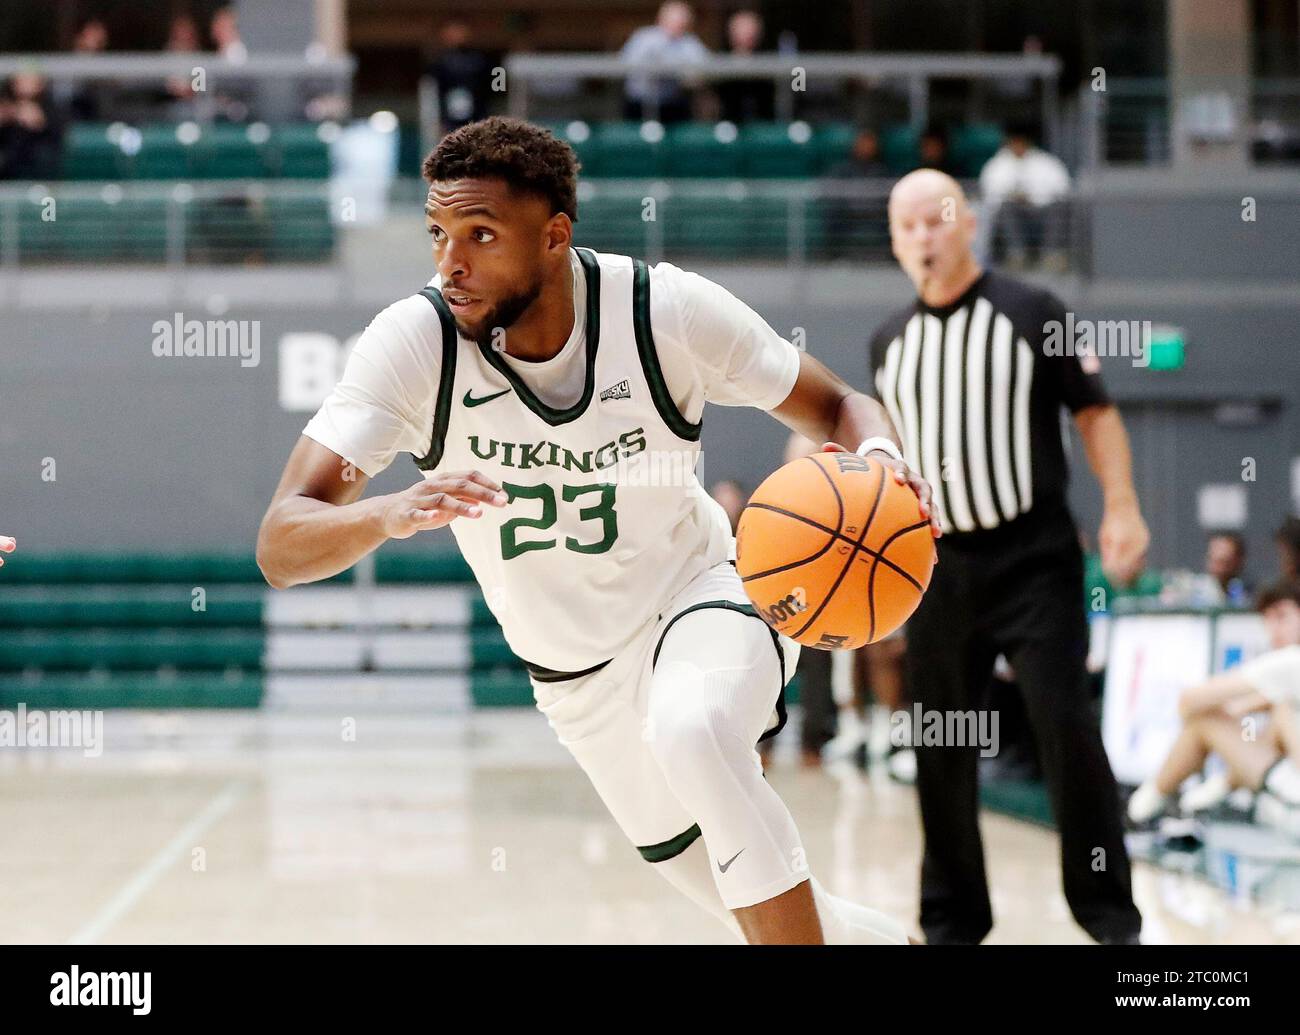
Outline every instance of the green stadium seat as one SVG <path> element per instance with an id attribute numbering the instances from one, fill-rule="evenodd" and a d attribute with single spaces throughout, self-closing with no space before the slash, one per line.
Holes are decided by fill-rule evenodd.
<path id="1" fill-rule="evenodd" d="M 144 126 L 140 130 L 140 149 L 134 160 L 132 174 L 135 179 L 148 180 L 188 179 L 192 176 L 192 165 L 195 146 L 202 135 L 194 123 L 183 123 L 179 125 Z"/>
<path id="2" fill-rule="evenodd" d="M 48 585 L 145 584 L 176 584 L 190 587 L 240 583 L 264 586 L 265 581 L 251 552 L 199 552 L 183 554 L 135 552 L 94 553 L 71 551 L 31 552 L 16 554 L 5 561 L 5 585 L 21 586 Z M 349 571 L 334 577 L 329 583 L 351 582 L 353 577 Z"/>
<path id="3" fill-rule="evenodd" d="M 819 175 L 827 173 L 833 166 L 851 157 L 852 147 L 858 131 L 852 123 L 837 122 L 822 124 L 815 128 L 812 142 L 814 153 L 814 172 Z"/>
<path id="4" fill-rule="evenodd" d="M 266 221 L 269 227 L 268 258 L 274 261 L 315 262 L 331 258 L 334 248 L 334 230 L 330 216 L 328 199 L 324 197 L 272 197 L 265 202 Z"/>
<path id="5" fill-rule="evenodd" d="M 99 588 L 43 586 L 37 589 L 8 588 L 4 596 L 0 596 L 0 628 L 56 629 L 73 627 L 90 628 L 155 628 L 200 627 L 209 629 L 237 627 L 258 628 L 262 627 L 264 591 L 256 588 L 205 589 L 204 610 L 194 611 L 192 587 L 154 587 L 115 586 Z"/>
<path id="6" fill-rule="evenodd" d="M 749 123 L 742 128 L 740 140 L 741 152 L 741 174 L 751 178 L 806 178 L 816 171 L 817 152 L 812 143 L 813 135 L 811 128 L 806 122 L 789 123 Z"/>
<path id="7" fill-rule="evenodd" d="M 473 575 L 460 553 L 453 545 L 426 552 L 401 551 L 381 551 L 375 557 L 375 578 L 377 583 L 401 583 L 424 582 L 446 583 L 473 582 Z"/>
<path id="8" fill-rule="evenodd" d="M 264 692 L 263 673 L 234 670 L 220 673 L 183 673 L 171 675 L 149 672 L 41 674 L 39 678 L 0 675 L 0 708 L 13 711 L 21 701 L 30 709 L 144 708 L 159 709 L 186 708 L 260 708 Z"/>
<path id="9" fill-rule="evenodd" d="M 204 128 L 199 139 L 192 147 L 190 167 L 193 177 L 203 179 L 253 179 L 265 176 L 269 173 L 268 146 L 270 131 L 265 125 L 255 124 L 250 126 L 216 125 Z"/>
<path id="10" fill-rule="evenodd" d="M 646 251 L 647 226 L 642 217 L 643 205 L 641 199 L 624 193 L 614 194 L 602 192 L 599 184 L 579 183 L 578 219 L 574 229 L 574 244 L 598 250 L 626 254 L 640 254 Z"/>
<path id="11" fill-rule="evenodd" d="M 131 175 L 133 160 L 113 138 L 122 128 L 120 124 L 111 131 L 108 124 L 75 123 L 68 126 L 63 143 L 62 168 L 64 178 L 71 180 L 115 180 Z"/>
<path id="12" fill-rule="evenodd" d="M 978 176 L 984 165 L 997 151 L 1001 146 L 1003 135 L 1001 127 L 995 124 L 970 124 L 957 127 L 953 130 L 950 143 L 950 156 L 953 163 L 962 175 L 973 178 Z"/>
<path id="13" fill-rule="evenodd" d="M 909 125 L 896 125 L 885 128 L 880 135 L 881 151 L 881 158 L 892 174 L 901 175 L 918 167 L 920 163 L 919 134 Z"/>
<path id="14" fill-rule="evenodd" d="M 748 199 L 736 189 L 721 188 L 716 195 L 708 196 L 671 195 L 659 203 L 658 214 L 664 225 L 664 247 L 670 259 L 680 255 L 708 257 L 725 257 L 747 254 L 750 246 L 750 229 L 747 209 Z"/>
<path id="15" fill-rule="evenodd" d="M 737 127 L 728 122 L 718 124 L 684 123 L 668 128 L 665 141 L 666 153 L 664 171 L 666 175 L 683 178 L 735 178 L 740 172 L 740 152 Z"/>
<path id="16" fill-rule="evenodd" d="M 329 146 L 322 136 L 323 128 L 309 124 L 291 124 L 275 128 L 272 133 L 270 165 L 275 175 L 285 179 L 327 179 L 331 173 Z M 418 176 L 421 160 L 418 127 L 412 127 L 409 134 L 403 128 L 400 148 L 411 147 L 415 156 L 413 170 L 408 174 Z M 403 149 L 404 158 L 399 158 L 399 166 L 403 174 L 407 174 L 407 164 L 411 159 Z M 408 136 L 413 143 L 407 144 Z"/>
<path id="17" fill-rule="evenodd" d="M 63 629 L 58 631 L 30 630 L 7 634 L 0 643 L 0 671 L 21 671 L 32 669 L 47 671 L 128 670 L 147 670 L 170 667 L 180 670 L 224 670 L 231 667 L 259 670 L 265 641 L 262 631 L 74 630 Z"/>
<path id="18" fill-rule="evenodd" d="M 592 126 L 592 145 L 599 176 L 606 178 L 650 178 L 662 175 L 666 148 L 663 141 L 664 130 L 657 123 L 613 122 Z"/>

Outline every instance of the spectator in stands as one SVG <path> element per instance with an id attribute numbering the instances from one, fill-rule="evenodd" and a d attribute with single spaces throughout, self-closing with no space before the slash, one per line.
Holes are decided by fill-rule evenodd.
<path id="1" fill-rule="evenodd" d="M 690 31 L 693 20 L 692 8 L 681 0 L 667 0 L 659 9 L 656 25 L 639 28 L 630 36 L 621 51 L 621 57 L 628 62 L 652 62 L 666 67 L 685 66 L 706 58 L 709 52 L 702 42 Z M 656 118 L 664 124 L 688 120 L 691 116 L 690 98 L 681 80 L 673 76 L 656 76 L 639 73 L 628 76 L 625 88 L 624 118 L 635 120 Z"/>
<path id="2" fill-rule="evenodd" d="M 40 179 L 59 175 L 63 125 L 50 100 L 48 82 L 44 76 L 36 72 L 26 71 L 12 75 L 0 93 L 0 179 Z"/>
<path id="3" fill-rule="evenodd" d="M 53 103 L 71 121 L 105 121 L 113 106 L 111 97 L 116 93 L 115 84 L 110 81 L 63 80 L 51 85 L 51 96 Z M 107 47 L 109 38 L 106 24 L 97 15 L 81 20 L 73 37 L 71 51 L 78 55 L 93 55 L 103 53 Z"/>
<path id="4" fill-rule="evenodd" d="M 168 76 L 163 88 L 157 95 L 159 102 L 168 106 L 167 117 L 175 121 L 179 121 L 195 117 L 195 93 L 192 80 L 188 75 Z M 189 14 L 177 14 L 171 20 L 164 50 L 173 53 L 196 53 L 203 49 L 198 27 L 194 19 Z"/>
<path id="5" fill-rule="evenodd" d="M 1271 650 L 1182 693 L 1179 704 L 1184 727 L 1156 775 L 1142 784 L 1128 801 L 1128 816 L 1135 824 L 1147 823 L 1164 813 L 1182 782 L 1201 770 L 1210 754 L 1218 755 L 1227 765 L 1227 772 L 1211 776 L 1182 794 L 1178 803 L 1184 813 L 1198 812 L 1221 803 L 1235 787 L 1244 787 L 1275 799 L 1270 804 L 1300 810 L 1300 625 L 1300 580 L 1291 577 L 1269 587 L 1260 594 L 1257 605 L 1267 627 Z M 1265 728 L 1253 736 L 1243 735 L 1251 716 L 1267 717 Z"/>
<path id="6" fill-rule="evenodd" d="M 889 170 L 880 157 L 880 145 L 877 133 L 872 128 L 860 127 L 857 132 L 847 157 L 832 166 L 827 172 L 830 177 L 844 179 L 853 179 L 890 176 Z"/>
<path id="7" fill-rule="evenodd" d="M 16 542 L 13 537 L 0 535 L 0 553 L 12 553 L 16 547 Z M 0 568 L 4 563 L 3 557 L 0 557 Z"/>
<path id="8" fill-rule="evenodd" d="M 210 23 L 209 32 L 216 50 L 222 58 L 232 62 L 241 62 L 247 59 L 247 48 L 243 42 L 238 29 L 237 13 L 233 5 L 220 8 L 213 14 Z"/>
<path id="9" fill-rule="evenodd" d="M 715 88 L 719 101 L 721 118 L 737 124 L 752 121 L 771 121 L 774 116 L 774 84 L 771 78 L 731 79 L 718 81 Z M 728 53 L 739 58 L 752 56 L 757 53 L 763 38 L 764 24 L 760 15 L 750 10 L 741 10 L 732 14 L 727 23 Z"/>
<path id="10" fill-rule="evenodd" d="M 929 127 L 921 136 L 918 143 L 921 168 L 935 169 L 956 178 L 960 176 L 961 172 L 950 157 L 947 131 L 937 127 Z"/>
<path id="11" fill-rule="evenodd" d="M 209 31 L 214 47 L 222 59 L 235 63 L 243 63 L 247 58 L 248 52 L 239 32 L 235 6 L 225 6 L 214 12 L 209 25 Z M 219 118 L 236 123 L 246 122 L 252 113 L 251 106 L 255 91 L 251 83 L 244 81 L 231 85 L 223 83 L 213 97 L 216 112 Z"/>
<path id="12" fill-rule="evenodd" d="M 444 134 L 487 115 L 487 101 L 491 86 L 493 62 L 487 52 L 472 45 L 470 28 L 464 20 L 452 17 L 439 30 L 439 50 L 427 67 L 427 73 L 437 85 L 441 110 L 441 129 Z"/>
<path id="13" fill-rule="evenodd" d="M 1071 187 L 1070 175 L 1059 159 L 1035 145 L 1031 131 L 1022 125 L 1010 129 L 1001 148 L 985 165 L 980 174 L 980 189 L 995 248 L 1000 237 L 1005 243 L 1007 268 L 1024 268 L 1031 249 L 1041 249 L 1043 266 L 1060 271 L 1066 267 L 1064 249 L 1068 212 L 1066 204 Z"/>
<path id="14" fill-rule="evenodd" d="M 1280 572 L 1283 578 L 1300 578 L 1300 517 L 1288 516 L 1274 535 L 1278 551 Z"/>
<path id="15" fill-rule="evenodd" d="M 1211 534 L 1208 539 L 1205 561 L 1205 576 L 1211 579 L 1223 602 L 1235 606 L 1247 603 L 1250 596 L 1250 590 L 1243 577 L 1246 557 L 1246 546 L 1243 537 L 1236 532 L 1222 531 Z"/>

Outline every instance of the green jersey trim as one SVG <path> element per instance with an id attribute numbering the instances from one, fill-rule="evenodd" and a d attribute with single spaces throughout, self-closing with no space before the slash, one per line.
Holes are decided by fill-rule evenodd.
<path id="1" fill-rule="evenodd" d="M 600 268 L 594 253 L 584 248 L 575 248 L 586 277 L 587 295 L 585 340 L 586 354 L 585 384 L 583 393 L 574 405 L 566 409 L 556 409 L 547 405 L 533 393 L 515 371 L 492 346 L 479 343 L 478 347 L 484 357 L 510 384 L 527 407 L 553 427 L 566 424 L 580 417 L 586 411 L 594 391 L 594 371 L 600 332 Z"/>
<path id="2" fill-rule="evenodd" d="M 692 442 L 699 441 L 703 421 L 692 424 L 679 411 L 670 393 L 663 375 L 653 337 L 650 315 L 650 288 L 649 269 L 642 260 L 633 260 L 634 268 L 633 301 L 635 338 L 645 379 L 648 385 L 655 408 L 667 427 L 681 439 Z"/>
<path id="3" fill-rule="evenodd" d="M 456 366 L 458 334 L 454 318 L 441 294 L 436 288 L 426 287 L 420 293 L 433 305 L 440 321 L 442 337 L 442 358 L 437 400 L 435 409 L 430 447 L 428 453 L 415 461 L 418 468 L 424 471 L 433 470 L 438 466 L 443 454 L 452 405 Z"/>

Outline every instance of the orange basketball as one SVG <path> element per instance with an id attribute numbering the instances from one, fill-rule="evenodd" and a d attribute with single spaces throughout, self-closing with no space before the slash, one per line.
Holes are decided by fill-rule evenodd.
<path id="1" fill-rule="evenodd" d="M 798 459 L 778 469 L 759 486 L 743 511 L 737 531 L 737 569 L 750 600 L 768 624 L 803 645 L 824 649 L 855 648 L 888 636 L 914 612 L 929 582 L 936 555 L 928 520 L 922 516 L 915 493 L 874 459 L 847 452 L 825 452 Z"/>

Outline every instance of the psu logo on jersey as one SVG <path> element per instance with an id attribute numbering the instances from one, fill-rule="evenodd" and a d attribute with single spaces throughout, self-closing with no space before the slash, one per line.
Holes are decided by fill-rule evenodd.
<path id="1" fill-rule="evenodd" d="M 777 625 L 807 610 L 806 595 L 804 587 L 795 587 L 789 594 L 765 608 L 760 609 L 760 614 L 769 625 Z"/>
<path id="2" fill-rule="evenodd" d="M 613 400 L 630 398 L 631 394 L 630 389 L 630 382 L 627 378 L 608 387 L 602 391 L 599 398 L 601 402 Z"/>

